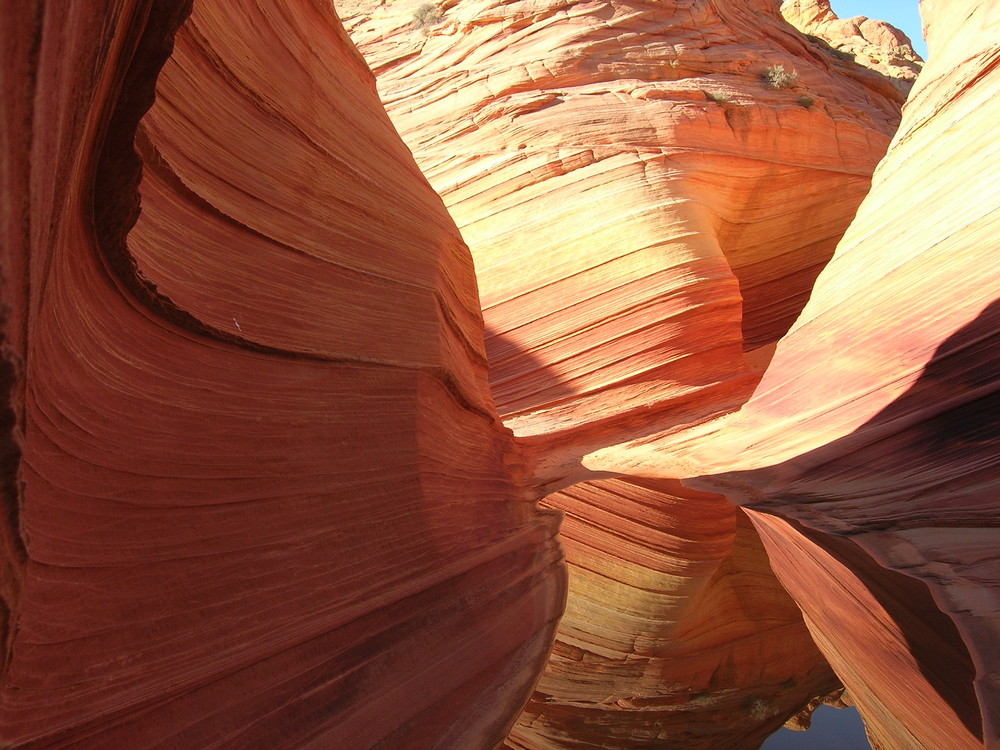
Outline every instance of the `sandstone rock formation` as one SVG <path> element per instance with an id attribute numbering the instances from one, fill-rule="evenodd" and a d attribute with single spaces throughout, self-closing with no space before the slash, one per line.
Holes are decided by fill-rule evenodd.
<path id="1" fill-rule="evenodd" d="M 841 688 L 828 695 L 824 696 L 818 696 L 809 702 L 803 710 L 784 723 L 783 728 L 793 731 L 806 731 L 811 727 L 813 714 L 820 705 L 826 705 L 839 709 L 843 709 L 853 705 L 846 691 Z"/>
<path id="2" fill-rule="evenodd" d="M 460 228 L 476 259 L 495 399 L 506 424 L 539 456 L 577 441 L 607 442 L 606 433 L 643 425 L 675 425 L 744 403 L 775 342 L 787 331 L 869 186 L 870 176 L 898 122 L 899 103 L 833 71 L 828 61 L 767 2 L 581 3 L 558 0 L 470 0 L 444 5 L 436 21 L 418 30 L 413 19 L 420 3 L 341 0 L 337 8 L 377 77 L 388 112 Z M 786 74 L 782 85 L 768 86 L 761 77 L 779 67 Z"/>
<path id="3" fill-rule="evenodd" d="M 554 519 L 520 499 L 517 458 L 490 401 L 473 265 L 454 224 L 387 121 L 368 71 L 325 2 L 198 0 L 185 23 L 189 2 L 51 2 L 0 4 L 4 41 L 0 54 L 3 284 L 4 482 L 0 742 L 4 747 L 145 748 L 472 748 L 499 743 L 531 689 L 549 649 L 565 593 Z"/>
<path id="4" fill-rule="evenodd" d="M 847 78 L 766 3 L 687 3 L 464 2 L 447 4 L 422 27 L 415 26 L 417 4 L 342 1 L 337 6 L 376 73 L 387 110 L 456 219 L 475 256 L 486 321 L 492 385 L 502 417 L 522 440 L 544 480 L 557 487 L 581 477 L 571 460 L 586 446 L 701 421 L 736 408 L 749 397 L 773 347 L 800 310 L 815 278 L 850 220 L 897 122 L 900 93 L 869 70 Z M 580 747 L 747 747 L 773 731 L 810 699 L 837 684 L 808 636 L 797 608 L 774 580 L 746 517 L 717 496 L 695 501 L 673 484 L 612 481 L 576 485 L 543 501 L 565 513 L 561 536 L 570 566 L 570 598 L 550 664 L 507 745 L 517 748 Z M 768 68 L 787 73 L 786 87 L 763 82 Z"/>
<path id="5" fill-rule="evenodd" d="M 774 578 L 761 542 L 745 514 L 719 498 L 675 497 L 663 482 L 583 482 L 548 499 L 566 513 L 560 535 L 570 569 L 570 595 L 550 661 L 529 704 L 508 739 L 506 747 L 521 750 L 540 748 L 754 748 L 813 696 L 827 693 L 838 683 L 804 627 L 799 610 Z"/>
<path id="6" fill-rule="evenodd" d="M 997 644 L 1000 640 L 997 510 L 1000 313 L 997 300 L 1000 276 L 992 257 L 1000 231 L 1000 198 L 996 186 L 1000 157 L 991 129 L 981 126 L 1000 115 L 997 97 L 1000 11 L 994 4 L 976 4 L 960 22 L 936 3 L 922 4 L 931 57 L 908 102 L 903 122 L 869 194 L 795 325 L 783 339 L 752 399 L 737 414 L 686 434 L 609 449 L 584 460 L 591 467 L 664 477 L 689 477 L 683 483 L 702 492 L 716 492 L 745 505 L 766 546 L 776 574 L 801 607 L 815 640 L 848 688 L 878 746 L 889 748 L 983 748 L 1000 744 Z"/>
<path id="7" fill-rule="evenodd" d="M 902 32 L 886 22 L 861 16 L 840 20 L 831 8 L 829 0 L 785 0 L 781 6 L 782 16 L 809 37 L 818 48 L 827 50 L 835 60 L 840 60 L 838 70 L 850 75 L 858 75 L 857 67 L 848 63 L 856 63 L 885 77 L 903 94 L 907 94 L 924 64 L 913 48 L 912 41 Z M 873 2 L 872 9 L 876 13 L 879 7 Z"/>
<path id="8" fill-rule="evenodd" d="M 839 679 L 848 687 L 878 748 L 965 749 L 1000 745 L 997 513 L 1000 312 L 993 250 L 1000 229 L 999 154 L 988 127 L 997 117 L 1000 10 L 984 1 L 947 16 L 943 3 L 923 0 L 932 54 L 871 193 L 824 270 L 895 127 L 900 91 L 881 74 L 856 69 L 786 25 L 773 1 L 571 2 L 548 0 L 345 3 L 350 26 L 378 72 L 392 117 L 476 252 L 487 331 L 486 347 L 473 267 L 454 223 L 382 112 L 369 74 L 324 0 L 199 0 L 184 2 L 6 0 L 0 63 L 0 267 L 5 515 L 0 523 L 0 744 L 13 747 L 422 748 L 750 747 Z M 556 488 L 543 503 L 566 514 L 561 535 L 573 576 L 566 614 L 555 633 L 566 590 L 554 516 L 530 500 Z"/>

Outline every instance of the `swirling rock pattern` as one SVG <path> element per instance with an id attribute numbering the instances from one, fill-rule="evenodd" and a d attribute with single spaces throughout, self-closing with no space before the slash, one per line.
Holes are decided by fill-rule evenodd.
<path id="1" fill-rule="evenodd" d="M 836 58 L 853 62 L 883 75 L 903 93 L 908 93 L 922 68 L 923 62 L 913 49 L 912 41 L 902 32 L 886 22 L 861 16 L 840 20 L 831 8 L 829 0 L 785 0 L 780 7 L 783 17 L 817 43 L 827 43 Z M 848 64 L 839 67 L 848 74 L 857 67 Z"/>
<path id="2" fill-rule="evenodd" d="M 198 0 L 186 21 L 190 2 L 18 2 L 2 4 L 3 257 L 5 430 L 0 738 L 4 747 L 147 748 L 441 748 L 493 746 L 505 736 L 544 662 L 566 591 L 553 518 L 521 498 L 519 458 L 491 403 L 472 262 L 452 221 L 388 122 L 366 67 L 325 2 Z"/>
<path id="3" fill-rule="evenodd" d="M 584 461 L 593 468 L 622 467 L 651 476 L 691 477 L 684 484 L 744 503 L 761 534 L 778 577 L 800 605 L 816 641 L 849 690 L 878 745 L 889 748 L 993 748 L 1000 743 L 998 708 L 1000 613 L 996 484 L 1000 461 L 996 414 L 1000 413 L 1000 319 L 997 296 L 1000 280 L 993 258 L 1000 229 L 1000 200 L 995 179 L 1000 163 L 995 137 L 981 125 L 998 117 L 1000 9 L 990 3 L 973 4 L 960 22 L 939 3 L 922 3 L 931 56 L 909 99 L 899 133 L 875 175 L 874 185 L 798 320 L 781 342 L 753 397 L 736 415 L 687 434 L 610 449 Z M 925 186 L 934 174 L 934 200 L 921 200 L 913 186 Z"/>
<path id="4" fill-rule="evenodd" d="M 581 477 L 572 459 L 582 447 L 699 422 L 737 408 L 749 397 L 773 348 L 803 305 L 814 279 L 848 224 L 896 125 L 902 93 L 882 77 L 821 49 L 785 23 L 771 3 L 663 3 L 467 2 L 448 4 L 416 25 L 414 4 L 341 1 L 337 8 L 375 71 L 387 110 L 458 223 L 477 260 L 493 386 L 500 412 L 534 457 L 536 478 L 557 487 Z M 675 483 L 612 481 L 581 483 L 545 498 L 545 504 L 565 512 L 561 536 L 570 567 L 570 596 L 552 657 L 535 694 L 507 742 L 513 748 L 749 747 L 763 739 L 812 698 L 837 685 L 794 605 L 774 578 L 749 519 L 716 496 L 700 497 Z M 768 85 L 761 77 L 769 68 L 787 78 Z"/>
<path id="5" fill-rule="evenodd" d="M 467 0 L 447 5 L 422 28 L 415 25 L 416 2 L 379 3 L 340 0 L 338 10 L 376 75 L 386 109 L 459 226 L 475 257 L 484 313 L 494 395 L 505 422 L 543 461 L 576 442 L 606 443 L 608 432 L 661 429 L 732 409 L 746 401 L 774 343 L 787 331 L 869 186 L 870 176 L 898 122 L 900 95 L 888 83 L 893 99 L 831 69 L 829 58 L 783 20 L 771 2 L 568 2 L 564 0 Z M 787 75 L 776 86 L 761 77 L 779 68 Z"/>
<path id="6" fill-rule="evenodd" d="M 797 607 L 774 577 L 761 542 L 745 514 L 718 497 L 675 496 L 668 482 L 607 480 L 580 483 L 545 500 L 566 513 L 560 535 L 570 569 L 570 595 L 550 661 L 531 700 L 508 738 L 507 748 L 651 748 L 664 747 L 737 749 L 756 746 L 813 696 L 826 693 L 839 683 L 810 638 Z"/>
<path id="7" fill-rule="evenodd" d="M 555 648 L 508 747 L 747 747 L 831 683 L 828 661 L 862 712 L 877 747 L 988 749 L 1000 744 L 997 579 L 998 272 L 990 254 L 1000 230 L 999 155 L 986 123 L 997 121 L 1000 10 L 985 2 L 948 16 L 942 2 L 923 1 L 932 54 L 871 193 L 822 274 L 894 126 L 899 89 L 873 72 L 852 72 L 779 20 L 775 2 L 572 3 L 468 0 L 429 10 L 401 1 L 350 18 L 381 76 L 392 114 L 478 253 L 489 333 L 485 350 L 475 279 L 458 231 L 382 112 L 369 75 L 325 2 L 213 0 L 186 2 L 8 2 L 2 11 L 0 143 L 4 515 L 0 524 L 0 741 L 9 747 L 489 748 L 503 741 L 555 641 Z M 529 498 L 561 486 L 545 503 L 561 511 L 574 588 L 558 636 L 554 632 L 565 589 L 553 514 L 538 511 Z M 766 87 L 758 75 L 776 64 L 799 77 Z M 487 382 L 486 350 L 498 406 L 521 441 L 500 425 Z M 911 188 L 933 179 L 932 199 Z"/>

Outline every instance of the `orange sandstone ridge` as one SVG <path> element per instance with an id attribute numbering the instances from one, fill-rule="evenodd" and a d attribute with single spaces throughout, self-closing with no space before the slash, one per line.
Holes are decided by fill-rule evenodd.
<path id="1" fill-rule="evenodd" d="M 626 175 L 602 202 L 595 182 L 577 176 L 577 189 L 549 199 L 537 184 L 574 177 L 593 168 L 589 158 L 568 161 L 562 156 L 567 145 L 582 148 L 580 133 L 590 135 L 602 125 L 615 135 L 601 143 L 613 156 L 616 148 L 627 153 L 634 133 L 645 131 L 629 127 L 636 105 L 628 95 L 643 80 L 641 63 L 657 49 L 655 38 L 669 45 L 671 33 L 689 27 L 669 22 L 700 11 L 699 24 L 691 24 L 702 32 L 715 12 L 730 33 L 756 9 L 758 18 L 767 18 L 767 8 L 728 8 L 724 3 L 706 3 L 680 9 L 642 4 L 567 6 L 505 3 L 477 16 L 487 18 L 466 26 L 461 5 L 443 7 L 419 38 L 407 37 L 403 22 L 409 9 L 395 5 L 347 17 L 354 36 L 378 73 L 383 100 L 434 185 L 438 188 L 470 243 L 478 265 L 489 335 L 510 338 L 504 334 L 512 330 L 517 347 L 487 343 L 492 358 L 493 382 L 501 412 L 518 434 L 527 439 L 528 451 L 536 451 L 539 480 L 553 486 L 586 477 L 587 472 L 573 467 L 572 444 L 587 440 L 613 442 L 625 434 L 641 436 L 637 444 L 597 451 L 582 462 L 595 475 L 660 476 L 668 482 L 656 507 L 669 506 L 670 486 L 675 496 L 691 498 L 690 490 L 668 484 L 671 479 L 719 472 L 718 450 L 728 451 L 725 459 L 765 477 L 742 489 L 750 481 L 729 471 L 717 479 L 694 480 L 685 483 L 747 504 L 769 492 L 780 493 L 781 482 L 753 466 L 767 466 L 775 460 L 757 448 L 756 440 L 770 435 L 787 456 L 807 449 L 796 425 L 826 418 L 842 418 L 846 408 L 865 412 L 857 397 L 846 399 L 843 407 L 837 395 L 849 386 L 852 371 L 885 386 L 875 386 L 877 395 L 891 400 L 898 392 L 901 363 L 878 356 L 886 346 L 882 321 L 891 321 L 895 305 L 910 306 L 913 286 L 925 286 L 929 291 L 900 327 L 899 347 L 914 337 L 931 350 L 940 344 L 949 353 L 946 334 L 952 312 L 944 315 L 955 284 L 944 255 L 929 269 L 909 259 L 911 272 L 892 275 L 877 295 L 866 290 L 863 280 L 908 258 L 909 246 L 887 241 L 903 254 L 885 252 L 886 238 L 914 231 L 913 210 L 905 185 L 919 184 L 921 177 L 911 170 L 907 181 L 888 179 L 886 189 L 901 204 L 891 224 L 873 208 L 870 220 L 882 229 L 868 229 L 863 223 L 858 233 L 883 232 L 867 239 L 870 250 L 858 266 L 846 266 L 845 276 L 836 282 L 831 299 L 850 299 L 847 331 L 866 331 L 871 355 L 845 348 L 840 342 L 854 342 L 858 335 L 841 336 L 834 312 L 815 324 L 801 340 L 814 352 L 810 359 L 789 355 L 788 365 L 769 367 L 757 394 L 774 379 L 803 370 L 818 380 L 815 388 L 801 388 L 796 380 L 780 381 L 776 393 L 784 398 L 781 412 L 768 412 L 766 417 L 733 433 L 755 414 L 753 401 L 735 419 L 694 429 L 683 429 L 710 414 L 713 401 L 705 388 L 674 414 L 668 409 L 682 403 L 659 347 L 664 342 L 683 351 L 688 362 L 702 358 L 701 347 L 731 339 L 704 325 L 705 318 L 690 324 L 688 339 L 675 315 L 651 304 L 631 331 L 623 330 L 618 318 L 613 329 L 607 322 L 608 309 L 621 316 L 631 298 L 611 304 L 608 292 L 576 287 L 582 275 L 612 283 L 614 266 L 599 257 L 585 262 L 606 248 L 613 254 L 630 240 L 617 217 L 625 214 L 631 223 L 642 211 L 629 210 L 630 190 Z M 871 506 L 878 496 L 868 497 L 860 481 L 856 496 L 850 490 L 855 482 L 849 475 L 828 491 L 836 497 L 845 496 L 846 506 L 834 506 L 819 541 L 807 529 L 782 530 L 781 499 L 769 502 L 770 515 L 752 514 L 771 553 L 779 577 L 806 613 L 806 626 L 856 698 L 874 736 L 883 747 L 992 746 L 990 711 L 996 668 L 989 662 L 996 598 L 957 573 L 953 586 L 941 585 L 962 601 L 973 589 L 985 595 L 961 636 L 952 617 L 962 619 L 963 604 L 941 610 L 942 593 L 922 588 L 905 562 L 887 563 L 887 552 L 854 555 L 852 545 L 840 548 L 839 535 L 848 534 L 865 518 L 854 519 L 854 527 L 837 518 L 837 507 Z M 661 681 L 654 686 L 625 669 L 611 680 L 587 676 L 611 671 L 616 662 L 624 666 L 654 653 L 647 645 L 644 654 L 620 647 L 608 650 L 608 641 L 627 642 L 631 614 L 621 602 L 640 607 L 647 620 L 652 596 L 633 582 L 625 599 L 621 598 L 631 583 L 663 563 L 650 562 L 648 541 L 637 550 L 627 549 L 645 536 L 635 529 L 635 521 L 650 519 L 642 504 L 626 500 L 633 492 L 605 485 L 606 495 L 584 490 L 585 484 L 553 496 L 546 501 L 567 511 L 562 537 L 571 564 L 571 601 L 547 673 L 508 743 L 518 747 L 652 745 L 669 735 L 662 714 L 646 713 L 631 733 L 613 735 L 629 723 L 628 710 L 640 704 L 626 693 L 637 685 L 643 696 L 661 705 L 643 705 L 663 709 L 667 690 Z M 969 263 L 978 264 L 987 247 L 988 227 L 995 231 L 995 196 L 987 185 L 974 182 L 948 192 L 951 202 L 937 200 L 931 219 L 915 222 L 938 251 L 956 248 L 952 241 L 935 242 L 962 225 L 943 216 L 967 216 L 975 202 L 967 196 L 988 196 L 981 216 L 991 218 L 967 235 Z M 915 521 L 904 510 L 875 512 L 878 523 L 929 530 L 918 534 L 917 560 L 926 566 L 975 564 L 972 579 L 988 580 L 993 558 L 960 546 L 952 553 L 947 547 L 938 551 L 934 540 L 966 538 L 964 532 L 935 536 L 929 529 L 948 527 L 952 521 Z M 607 377 L 588 393 L 584 369 L 572 359 L 601 363 L 601 355 L 629 374 L 644 366 L 637 350 L 659 366 L 646 377 L 641 390 L 626 389 L 639 378 Z M 868 100 L 877 91 L 890 101 L 898 100 L 898 87 L 868 70 L 854 69 L 848 79 L 837 77 L 838 85 Z M 996 505 L 977 500 L 979 510 L 968 510 L 966 524 L 977 551 L 999 542 L 990 516 Z M 979 83 L 980 70 L 990 71 L 990 56 L 996 48 L 987 46 L 963 65 L 953 58 L 952 69 L 941 67 L 942 76 L 960 71 L 956 80 Z M 975 311 L 978 299 L 993 292 L 993 279 L 968 269 L 961 280 L 979 293 L 958 293 L 958 307 Z M 981 28 L 969 29 L 957 49 L 979 50 L 989 37 L 994 11 L 980 7 Z M 525 408 L 523 402 L 508 406 L 504 393 L 520 382 L 553 383 Z M 744 349 L 750 339 L 748 321 L 756 320 L 753 299 L 721 242 L 722 254 L 742 285 Z M 499 231 L 505 205 L 500 201 L 505 185 L 516 186 L 512 193 L 520 211 L 509 230 Z M 518 181 L 504 174 L 517 174 L 517 166 L 507 165 L 541 151 L 558 169 L 525 168 Z M 930 72 L 926 87 L 941 96 L 910 126 L 919 132 L 947 95 Z M 954 470 L 960 478 L 975 472 L 980 459 L 957 449 Z M 578 83 L 583 93 L 573 110 L 577 66 L 613 80 Z M 494 108 L 496 96 L 512 100 L 545 89 L 532 106 Z M 944 520 L 952 515 L 947 509 L 953 490 L 930 493 L 930 508 L 936 507 Z M 849 62 L 820 49 L 819 67 L 841 72 Z M 551 54 L 542 40 L 543 34 L 560 35 L 574 46 Z M 606 50 L 609 35 L 625 53 L 604 63 L 600 52 L 585 54 L 582 50 Z M 678 609 L 660 604 L 661 633 L 670 633 Z M 906 558 L 905 534 L 887 534 L 882 542 Z M 682 235 L 688 248 L 698 244 L 709 233 L 702 225 Z M 974 151 L 946 151 L 938 169 L 944 169 L 949 158 L 977 159 Z M 697 211 L 725 192 L 726 187 L 698 194 Z M 665 319 L 674 324 L 661 338 L 641 334 Z M 671 64 L 665 55 L 646 77 L 656 79 Z M 453 114 L 443 127 L 436 127 L 436 109 L 446 108 Z M 548 341 L 534 320 L 548 320 L 550 329 L 561 322 Z M 992 384 L 989 366 L 984 361 L 971 368 Z M 954 130 L 954 117 L 939 117 L 942 135 Z M 908 166 L 921 162 L 901 145 L 896 159 L 908 159 Z M 491 89 L 481 106 L 473 96 L 481 84 Z M 988 436 L 977 441 L 987 453 L 995 452 L 995 442 Z M 474 139 L 491 141 L 494 148 L 462 147 Z M 643 37 L 641 21 L 664 19 Z M 856 109 L 846 114 L 871 127 L 871 120 Z M 977 90 L 974 107 L 982 106 L 989 84 Z M 871 641 L 888 644 L 882 652 L 857 645 Z M 464 46 L 466 40 L 492 24 L 493 31 Z M 661 651 L 663 677 L 675 666 Z M 603 96 L 614 95 L 614 105 L 590 104 Z M 724 368 L 706 367 L 702 370 L 724 379 Z M 709 284 L 703 276 L 691 285 L 704 292 Z M 660 574 L 653 592 L 669 591 Z M 640 121 L 648 129 L 660 121 L 650 115 Z M 418 95 L 433 103 L 429 108 L 412 103 Z M 553 215 L 565 215 L 560 231 L 555 231 Z M 536 214 L 546 231 L 530 231 Z M 872 457 L 855 459 L 859 474 Z M 911 483 L 896 490 L 911 493 L 922 485 Z M 898 456 L 894 461 L 901 471 L 911 463 Z M 749 357 L 748 370 L 768 355 Z M 995 361 L 995 352 L 985 344 L 983 356 Z M 728 393 L 749 395 L 754 384 Z M 481 72 L 484 58 L 500 62 Z M 869 535 L 868 545 L 878 550 L 877 535 Z M 508 88 L 491 87 L 493 81 L 512 82 Z M 987 318 L 982 330 L 995 330 L 995 322 Z M 984 477 L 996 477 L 995 466 L 984 469 Z M 671 145 L 680 139 L 673 133 L 662 140 Z M 589 195 L 583 211 L 578 204 L 579 195 Z M 957 149 L 960 138 L 941 138 Z M 600 234 L 602 224 L 615 228 L 614 233 Z M 883 168 L 890 171 L 903 168 L 891 161 Z M 685 280 L 681 265 L 671 277 Z M 626 539 L 617 543 L 602 542 L 599 537 Z M 584 643 L 583 657 L 570 648 Z M 495 118 L 481 116 L 486 110 L 501 113 Z M 607 691 L 597 700 L 592 695 L 603 686 Z M 707 746 L 723 746 L 716 738 L 706 741 Z M 884 297 L 886 309 L 871 306 Z M 964 383 L 951 386 L 960 392 L 968 390 Z M 700 137 L 707 151 L 712 137 Z M 698 740 L 684 735 L 685 747 Z M 759 232 L 762 222 L 746 222 Z M 684 63 L 682 54 L 675 57 L 679 69 Z M 625 40 L 646 39 L 629 47 Z M 764 95 L 773 109 L 772 91 Z M 751 35 L 752 40 L 766 39 L 766 34 Z M 526 259 L 539 260 L 540 271 Z M 677 192 L 686 197 L 680 178 Z M 818 597 L 814 583 L 823 581 Z M 784 341 L 796 341 L 795 330 Z M 619 602 L 610 614 L 608 602 Z M 711 58 L 700 44 L 699 54 Z M 551 440 L 538 439 L 539 435 L 555 436 Z M 670 94 L 661 94 L 657 101 L 667 100 Z M 972 428 L 979 435 L 986 426 Z M 727 408 L 715 401 L 720 413 Z M 558 123 L 562 111 L 567 123 Z M 991 170 L 973 170 L 987 176 Z M 705 293 L 710 300 L 720 295 Z"/>
<path id="2" fill-rule="evenodd" d="M 185 21 L 190 3 L 53 2 L 3 4 L 3 214 L 4 385 L 6 398 L 0 701 L 0 745 L 21 748 L 368 748 L 487 747 L 502 741 L 542 667 L 566 593 L 554 516 L 519 500 L 516 454 L 491 405 L 472 261 L 453 223 L 388 122 L 369 73 L 327 4 L 284 0 L 268 3 L 198 0 Z"/>
<path id="3" fill-rule="evenodd" d="M 997 506 L 1000 318 L 995 297 L 1000 281 L 992 255 L 1000 229 L 1000 200 L 995 185 L 1000 159 L 992 133 L 981 125 L 1000 114 L 997 101 L 1000 13 L 994 4 L 977 4 L 961 25 L 937 3 L 922 4 L 931 58 L 911 94 L 899 132 L 875 175 L 874 185 L 791 331 L 784 337 L 752 398 L 738 413 L 687 434 L 611 448 L 583 460 L 590 467 L 681 478 L 685 486 L 721 494 L 744 506 L 761 535 L 778 578 L 799 604 L 813 637 L 855 700 L 877 747 L 892 748 L 993 748 L 1000 742 L 998 683 Z M 933 201 L 915 196 L 934 174 Z"/>
<path id="4" fill-rule="evenodd" d="M 785 0 L 781 6 L 781 13 L 786 20 L 808 36 L 813 44 L 828 51 L 834 58 L 872 70 L 886 78 L 904 95 L 909 92 L 924 63 L 914 51 L 911 40 L 902 32 L 886 22 L 861 16 L 841 20 L 831 9 L 829 0 Z M 856 66 L 844 63 L 838 69 L 848 75 L 858 75 Z"/>
<path id="5" fill-rule="evenodd" d="M 522 440 L 542 480 L 557 488 L 581 477 L 573 451 L 640 432 L 679 428 L 734 409 L 749 397 L 773 347 L 801 308 L 815 278 L 853 215 L 898 120 L 899 91 L 855 64 L 856 78 L 840 74 L 837 61 L 787 25 L 772 7 L 739 3 L 461 3 L 446 5 L 419 30 L 413 23 L 415 4 L 341 3 L 337 7 L 376 73 L 386 108 L 471 245 L 483 300 L 493 388 L 502 417 Z M 835 688 L 836 680 L 810 638 L 797 607 L 775 580 L 747 518 L 718 496 L 696 499 L 673 483 L 613 481 L 578 484 L 543 500 L 565 514 L 560 537 L 570 566 L 570 597 L 548 668 L 507 743 L 510 748 L 585 747 L 745 747 L 758 743 L 815 696 Z M 761 80 L 772 71 L 786 79 Z"/>
<path id="6" fill-rule="evenodd" d="M 6 513 L 0 527 L 0 742 L 8 747 L 169 748 L 748 748 L 843 682 L 878 748 L 992 748 L 1000 745 L 998 639 L 998 272 L 991 253 L 1000 229 L 996 139 L 1000 9 L 983 1 L 956 15 L 923 0 L 931 61 L 916 83 L 895 136 L 901 88 L 886 76 L 857 66 L 784 22 L 775 1 L 567 2 L 551 0 L 337 3 L 376 74 L 392 125 L 377 98 L 374 81 L 325 0 L 64 3 L 14 0 L 0 7 L 6 44 L 0 49 L 0 272 Z"/>
<path id="7" fill-rule="evenodd" d="M 451 212 L 475 256 L 494 394 L 502 418 L 542 461 L 578 442 L 608 442 L 608 434 L 684 423 L 734 408 L 747 399 L 777 340 L 788 330 L 870 184 L 870 176 L 898 123 L 900 96 L 887 82 L 890 97 L 838 72 L 830 58 L 783 20 L 771 3 L 722 2 L 672 3 L 465 0 L 443 6 L 422 28 L 414 26 L 419 3 L 342 0 L 337 8 L 378 78 L 381 96 L 394 123 Z M 881 77 L 856 66 L 866 80 Z"/>

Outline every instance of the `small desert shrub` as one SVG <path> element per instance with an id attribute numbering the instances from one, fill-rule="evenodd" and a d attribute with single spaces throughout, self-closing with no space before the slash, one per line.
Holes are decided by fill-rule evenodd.
<path id="1" fill-rule="evenodd" d="M 703 90 L 704 94 L 708 100 L 722 105 L 730 103 L 732 101 L 732 97 L 725 93 L 715 92 Z"/>
<path id="2" fill-rule="evenodd" d="M 807 109 L 811 108 L 814 104 L 815 100 L 807 95 L 803 95 L 798 98 L 797 103 L 801 106 Z"/>
<path id="3" fill-rule="evenodd" d="M 441 17 L 441 13 L 437 7 L 432 3 L 425 3 L 418 7 L 414 13 L 413 18 L 414 24 L 418 27 L 424 27 L 436 23 Z"/>
<path id="4" fill-rule="evenodd" d="M 716 700 L 710 692 L 701 692 L 689 696 L 689 703 L 694 706 L 700 708 L 706 707 L 712 705 Z"/>
<path id="5" fill-rule="evenodd" d="M 761 81 L 768 87 L 774 89 L 789 88 L 797 81 L 798 75 L 795 71 L 787 71 L 783 65 L 772 65 L 763 70 L 760 74 Z"/>
<path id="6" fill-rule="evenodd" d="M 758 698 L 753 700 L 744 707 L 747 715 L 756 720 L 761 721 L 773 715 L 774 711 L 770 704 L 765 700 Z"/>

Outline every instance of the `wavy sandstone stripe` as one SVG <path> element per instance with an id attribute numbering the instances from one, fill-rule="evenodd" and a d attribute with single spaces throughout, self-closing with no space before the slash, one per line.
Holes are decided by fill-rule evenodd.
<path id="1" fill-rule="evenodd" d="M 739 413 L 708 428 L 663 441 L 612 449 L 584 461 L 590 466 L 658 476 L 693 477 L 684 483 L 701 490 L 719 492 L 750 507 L 779 577 L 801 606 L 813 635 L 854 698 L 879 746 L 886 748 L 994 748 L 1000 741 L 1000 671 L 995 644 L 1000 641 L 997 510 L 1000 316 L 996 239 L 1000 234 L 1000 201 L 995 178 L 1000 169 L 1000 149 L 987 124 L 999 117 L 1000 11 L 993 3 L 974 4 L 959 20 L 939 2 L 922 5 L 932 55 L 907 104 L 903 123 L 866 199 L 798 321 L 781 343 L 754 396 Z"/>
<path id="2" fill-rule="evenodd" d="M 654 748 L 668 746 L 722 750 L 752 747 L 774 731 L 812 697 L 828 693 L 839 684 L 805 628 L 799 610 L 774 577 L 759 538 L 744 513 L 718 497 L 675 497 L 670 483 L 612 480 L 581 483 L 546 498 L 545 504 L 566 512 L 560 532 L 570 574 L 570 594 L 551 657 L 535 692 L 506 743 L 515 750 L 542 748 Z"/>
<path id="3" fill-rule="evenodd" d="M 417 3 L 338 2 L 348 28 L 376 72 L 383 102 L 432 183 L 442 196 L 474 252 L 483 302 L 493 390 L 502 416 L 536 458 L 536 475 L 555 488 L 582 476 L 572 463 L 580 448 L 699 421 L 736 409 L 749 397 L 773 345 L 804 305 L 813 281 L 851 219 L 898 118 L 899 91 L 868 70 L 845 79 L 835 56 L 812 45 L 762 3 L 652 3 L 468 2 L 449 4 L 432 25 L 417 29 L 411 21 Z M 511 748 L 640 748 L 675 743 L 685 747 L 742 748 L 762 739 L 809 700 L 836 684 L 794 605 L 774 578 L 751 525 L 724 502 L 696 498 L 673 483 L 643 485 L 615 481 L 578 484 L 544 501 L 566 513 L 560 535 L 570 568 L 570 597 L 551 660 L 528 707 L 507 742 Z M 799 72 L 792 88 L 766 88 L 758 76 L 770 64 Z"/>
<path id="4" fill-rule="evenodd" d="M 374 3 L 344 0 L 337 6 L 373 69 L 387 110 L 459 226 L 477 262 L 495 399 L 504 421 L 542 457 L 573 442 L 607 443 L 604 432 L 633 432 L 637 424 L 672 426 L 736 407 L 748 397 L 772 344 L 788 329 L 863 196 L 898 119 L 898 104 L 831 70 L 830 57 L 812 46 L 766 3 L 704 2 L 683 3 L 466 0 L 445 6 L 436 21 L 420 29 L 413 22 L 417 2 Z M 767 88 L 759 75 L 774 64 L 799 74 L 790 88 Z M 756 352 L 748 366 L 743 350 Z"/>
<path id="5" fill-rule="evenodd" d="M 870 196 L 808 300 L 811 286 L 862 194 L 894 120 L 893 87 L 870 72 L 842 78 L 842 65 L 779 21 L 772 2 L 580 3 L 462 0 L 422 30 L 410 22 L 419 2 L 393 2 L 351 22 L 384 81 L 392 114 L 473 245 L 480 265 L 497 402 L 536 460 L 526 470 L 490 401 L 473 272 L 456 229 L 380 110 L 368 75 L 324 1 L 198 1 L 158 82 L 156 77 L 188 8 L 183 2 L 5 3 L 8 43 L 0 49 L 2 147 L 3 458 L 6 511 L 0 530 L 3 660 L 0 672 L 0 738 L 10 747 L 204 747 L 487 748 L 501 741 L 544 663 L 565 589 L 552 516 L 520 500 L 531 468 L 539 485 L 602 477 L 555 494 L 575 581 L 548 671 L 508 743 L 512 747 L 650 747 L 667 741 L 720 749 L 758 740 L 830 678 L 805 629 L 855 697 L 879 748 L 988 748 L 1000 744 L 996 510 L 999 310 L 993 249 L 1000 225 L 995 179 L 1000 153 L 981 122 L 996 122 L 999 12 L 986 2 L 946 16 L 943 3 L 923 1 L 933 54 Z M 792 88 L 763 89 L 755 73 L 765 64 L 796 66 Z"/>
<path id="6" fill-rule="evenodd" d="M 18 42 L 3 48 L 3 214 L 4 384 L 12 413 L 5 423 L 3 566 L 4 663 L 0 680 L 0 736 L 5 747 L 144 748 L 488 748 L 503 739 L 542 667 L 566 591 L 553 518 L 520 499 L 518 459 L 490 401 L 472 262 L 450 218 L 388 123 L 368 71 L 325 2 L 197 0 L 189 20 L 185 2 L 120 2 L 4 3 L 3 20 Z M 137 139 L 141 162 L 131 152 L 137 122 L 154 100 Z M 179 25 L 173 54 L 157 78 Z"/>

